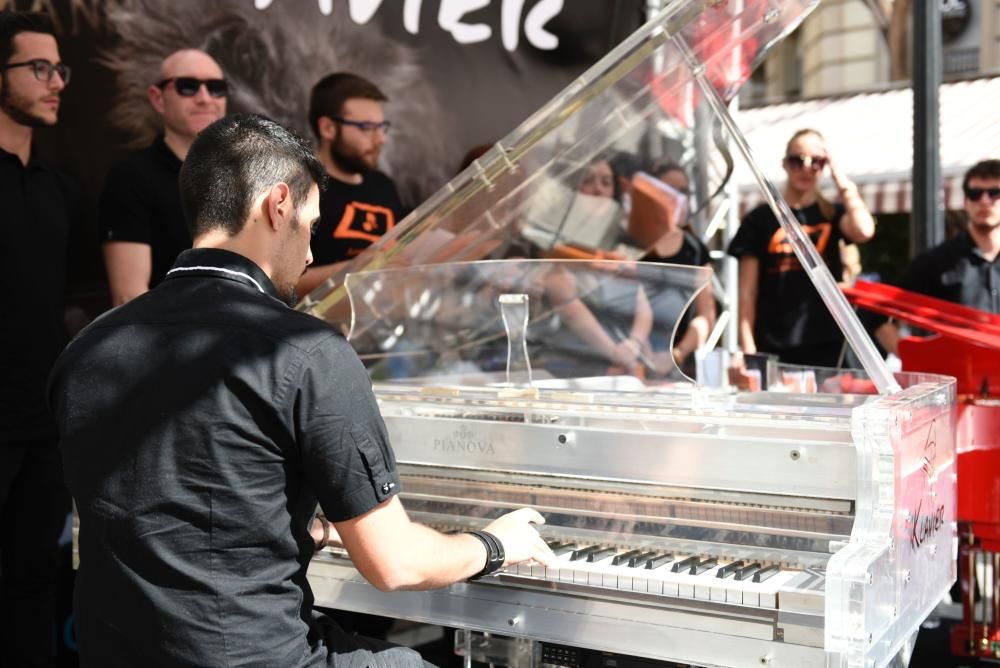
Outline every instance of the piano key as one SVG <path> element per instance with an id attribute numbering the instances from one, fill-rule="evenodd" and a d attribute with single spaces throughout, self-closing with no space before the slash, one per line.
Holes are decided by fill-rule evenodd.
<path id="1" fill-rule="evenodd" d="M 613 565 L 616 566 L 626 564 L 629 560 L 642 554 L 642 551 L 638 549 L 634 549 L 627 552 L 620 554 L 616 555 L 613 559 Z"/>
<path id="2" fill-rule="evenodd" d="M 594 545 L 587 547 L 578 549 L 573 551 L 570 560 L 573 561 L 585 560 L 588 555 L 601 549 L 603 549 L 598 545 Z"/>
<path id="3" fill-rule="evenodd" d="M 663 554 L 650 558 L 645 564 L 645 569 L 654 570 L 672 561 L 673 561 L 673 555 L 669 554 Z"/>
<path id="4" fill-rule="evenodd" d="M 771 565 L 757 571 L 753 576 L 752 581 L 755 583 L 761 583 L 766 581 L 780 571 L 779 567 L 775 565 Z"/>
<path id="5" fill-rule="evenodd" d="M 589 556 L 586 568 L 588 575 L 588 584 L 598 586 L 604 586 L 604 579 L 607 572 L 611 570 L 612 564 L 612 558 L 616 551 L 610 549 L 610 554 L 606 555 L 602 558 L 598 558 L 593 561 L 589 561 L 594 555 Z"/>
<path id="6" fill-rule="evenodd" d="M 560 556 L 564 554 L 571 553 L 579 547 L 573 543 L 562 543 L 555 547 L 551 547 L 552 551 L 556 556 Z"/>
<path id="7" fill-rule="evenodd" d="M 678 573 L 684 571 L 688 571 L 691 567 L 699 561 L 698 557 L 688 557 L 688 558 L 678 561 L 671 567 L 671 572 Z"/>
<path id="8" fill-rule="evenodd" d="M 716 600 L 712 598 L 712 588 L 719 585 L 719 581 L 715 574 L 720 567 L 716 559 L 705 559 L 702 563 L 705 567 L 705 569 L 697 573 L 690 572 L 689 577 L 695 578 L 694 598 L 701 600 Z M 709 561 L 714 562 L 710 565 L 706 564 Z"/>
<path id="9" fill-rule="evenodd" d="M 735 574 L 735 580 L 740 581 L 750 579 L 754 573 L 761 568 L 761 564 L 758 562 L 745 566 L 737 570 Z"/>
<path id="10" fill-rule="evenodd" d="M 617 550 L 613 548 L 602 548 L 587 555 L 587 562 L 593 563 L 602 561 L 617 554 Z"/>
<path id="11" fill-rule="evenodd" d="M 719 569 L 717 573 L 717 578 L 726 578 L 735 573 L 738 569 L 742 568 L 745 564 L 744 560 L 739 560 L 726 565 Z"/>
<path id="12" fill-rule="evenodd" d="M 646 562 L 658 554 L 654 551 L 646 551 L 635 557 L 629 558 L 628 566 L 632 568 L 643 568 Z"/>
<path id="13" fill-rule="evenodd" d="M 689 574 L 697 576 L 711 569 L 715 569 L 718 565 L 718 560 L 714 558 L 706 558 L 705 560 L 698 562 L 691 566 Z"/>

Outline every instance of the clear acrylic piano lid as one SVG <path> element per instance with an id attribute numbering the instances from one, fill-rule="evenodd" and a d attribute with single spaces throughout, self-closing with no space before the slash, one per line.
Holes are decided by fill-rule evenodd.
<path id="1" fill-rule="evenodd" d="M 708 268 L 635 262 L 588 260 L 522 260 L 438 264 L 348 274 L 346 281 L 353 316 L 349 339 L 376 381 L 418 379 L 423 383 L 492 384 L 545 387 L 548 380 L 628 376 L 649 382 L 682 380 L 672 354 L 674 335 L 690 318 L 688 307 L 698 291 L 707 288 L 712 274 Z"/>
<path id="2" fill-rule="evenodd" d="M 476 161 L 344 269 L 304 299 L 301 308 L 346 327 L 350 318 L 344 274 L 419 265 L 514 258 L 543 259 L 638 259 L 686 227 L 691 235 L 708 237 L 723 220 L 729 203 L 722 192 L 735 164 L 728 150 L 725 104 L 729 102 L 768 49 L 796 26 L 818 0 L 678 0 L 620 45 Z M 690 187 L 675 182 L 671 185 L 628 167 L 641 157 L 642 163 L 675 163 L 686 175 Z"/>

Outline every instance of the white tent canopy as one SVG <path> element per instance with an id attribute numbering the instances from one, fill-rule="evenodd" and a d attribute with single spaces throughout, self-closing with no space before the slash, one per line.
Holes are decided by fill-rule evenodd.
<path id="1" fill-rule="evenodd" d="M 912 134 L 912 89 L 905 88 L 843 97 L 817 99 L 745 109 L 737 113 L 736 121 L 744 133 L 762 169 L 777 184 L 783 184 L 785 176 L 781 163 L 788 139 L 799 129 L 812 128 L 822 132 L 840 169 L 858 184 L 860 193 L 872 211 L 878 213 L 908 212 L 911 206 Z M 961 181 L 965 171 L 980 159 L 1000 158 L 1000 124 L 997 117 L 1000 104 L 1000 76 L 946 84 L 941 87 L 940 101 L 941 137 L 941 161 L 944 184 L 944 201 L 947 209 L 962 209 Z M 743 212 L 760 202 L 759 191 L 745 165 L 739 164 L 735 176 L 740 188 L 740 207 Z M 835 189 L 827 174 L 823 188 L 833 197 Z"/>

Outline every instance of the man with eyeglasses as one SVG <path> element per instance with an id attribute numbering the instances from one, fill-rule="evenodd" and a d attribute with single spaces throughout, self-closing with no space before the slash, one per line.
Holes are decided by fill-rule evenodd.
<path id="1" fill-rule="evenodd" d="M 392 229 L 404 215 L 395 183 L 376 168 L 390 125 L 385 119 L 383 105 L 388 99 L 374 83 L 352 73 L 334 73 L 320 80 L 312 89 L 308 119 L 319 143 L 318 154 L 331 179 L 321 198 L 322 221 L 313 238 L 314 264 L 299 281 L 298 294 L 305 295 L 336 272 L 344 262 L 352 259 Z"/>
<path id="2" fill-rule="evenodd" d="M 177 179 L 183 161 L 198 132 L 226 114 L 227 84 L 219 64 L 207 53 L 192 48 L 174 52 L 163 60 L 155 81 L 146 91 L 150 105 L 163 118 L 163 132 L 149 147 L 132 153 L 112 167 L 100 199 L 100 213 L 105 263 L 113 306 L 120 305 L 147 291 L 161 281 L 179 253 L 191 247 L 192 241 L 182 213 Z"/>
<path id="3" fill-rule="evenodd" d="M 45 386 L 49 372 L 67 340 L 63 322 L 69 237 L 78 208 L 76 189 L 42 160 L 33 144 L 34 130 L 57 124 L 61 93 L 71 77 L 69 68 L 62 63 L 52 24 L 43 14 L 0 12 L 0 192 L 3 196 L 2 231 L 0 235 L 0 447 L 0 666 L 54 666 L 56 629 L 54 610 L 58 579 L 57 544 L 69 510 L 69 497 L 63 486 L 55 423 L 46 406 Z"/>
<path id="4" fill-rule="evenodd" d="M 1000 315 L 1000 215 L 1000 159 L 988 159 L 977 163 L 966 172 L 963 180 L 964 208 L 968 218 L 968 227 L 954 237 L 916 257 L 911 263 L 900 284 L 901 288 Z M 879 341 L 888 351 L 896 353 L 900 333 L 893 322 L 885 322 L 874 331 Z"/>

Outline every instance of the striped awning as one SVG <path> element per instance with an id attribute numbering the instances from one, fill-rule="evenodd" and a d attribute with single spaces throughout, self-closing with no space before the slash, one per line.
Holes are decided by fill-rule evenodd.
<path id="1" fill-rule="evenodd" d="M 741 110 L 734 115 L 761 168 L 780 187 L 785 177 L 781 164 L 788 139 L 799 129 L 812 128 L 821 132 L 841 170 L 855 182 L 870 210 L 875 213 L 909 212 L 911 205 L 912 146 L 912 88 L 903 88 L 843 97 L 817 99 Z M 941 156 L 945 209 L 961 209 L 963 205 L 961 186 L 964 173 L 973 164 L 985 158 L 1000 158 L 1000 125 L 997 121 L 1000 104 L 1000 76 L 942 85 L 940 94 Z M 740 189 L 740 210 L 744 213 L 763 199 L 746 166 L 738 163 L 735 177 Z M 828 177 L 821 187 L 833 199 L 837 191 Z"/>

